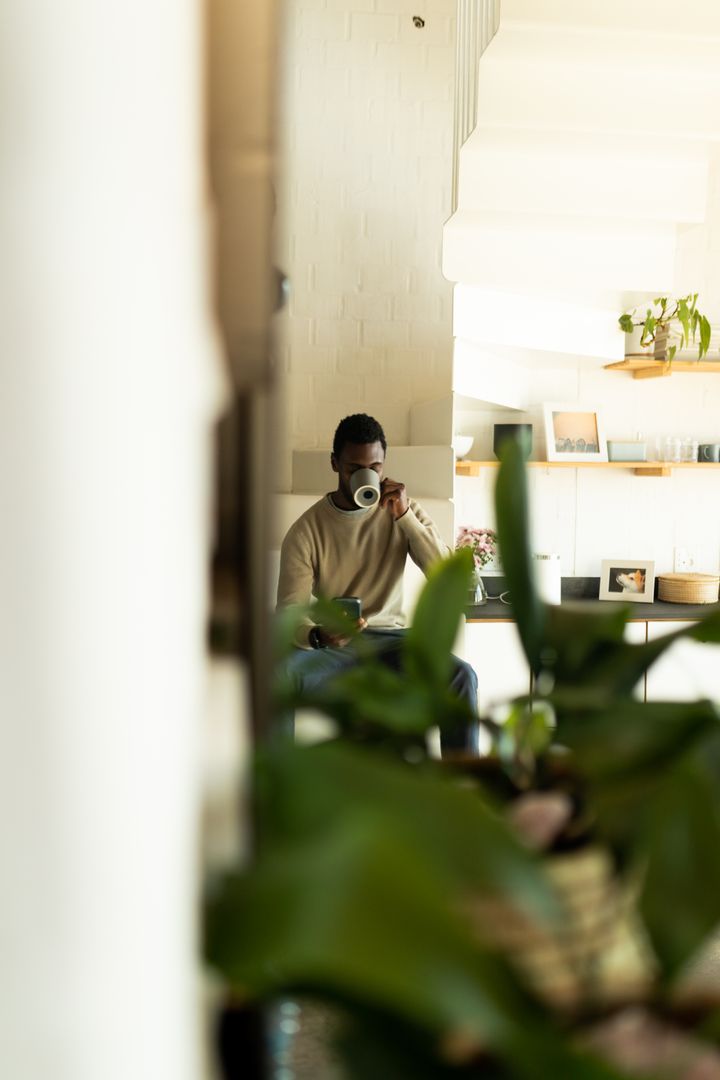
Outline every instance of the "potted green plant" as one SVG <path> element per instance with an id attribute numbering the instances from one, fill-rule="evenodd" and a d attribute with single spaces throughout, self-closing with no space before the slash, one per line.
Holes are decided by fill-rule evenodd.
<path id="1" fill-rule="evenodd" d="M 641 1076 L 689 1077 L 696 1065 L 718 1066 L 720 987 L 717 977 L 694 979 L 690 961 L 702 956 L 720 920 L 720 717 L 712 702 L 640 703 L 631 694 L 638 679 L 678 636 L 720 643 L 720 616 L 716 612 L 678 632 L 638 645 L 623 641 L 629 609 L 545 606 L 534 589 L 522 450 L 505 447 L 495 498 L 501 554 L 521 642 L 536 680 L 533 695 L 516 700 L 505 725 L 483 721 L 494 736 L 494 752 L 486 759 L 428 760 L 423 735 L 432 724 L 456 723 L 460 713 L 446 691 L 450 653 L 472 568 L 470 550 L 457 552 L 431 575 L 406 642 L 405 675 L 381 670 L 372 660 L 309 701 L 336 719 L 338 736 L 318 747 L 301 747 L 275 740 L 259 750 L 254 786 L 257 828 L 255 858 L 210 884 L 206 939 L 207 958 L 242 1003 L 269 1003 L 285 995 L 302 995 L 337 1008 L 336 1047 L 349 1080 L 412 1076 L 430 1080 L 535 1080 L 539 1077 L 604 1080 Z"/>
<path id="2" fill-rule="evenodd" d="M 698 344 L 698 361 L 708 353 L 711 335 L 711 326 L 707 317 L 697 309 L 698 293 L 678 298 L 668 297 L 656 297 L 650 306 L 641 304 L 619 316 L 619 326 L 626 334 L 633 335 L 639 330 L 639 348 L 647 350 L 652 346 L 654 359 L 666 364 L 672 361 L 678 349 L 688 347 L 691 341 Z"/>

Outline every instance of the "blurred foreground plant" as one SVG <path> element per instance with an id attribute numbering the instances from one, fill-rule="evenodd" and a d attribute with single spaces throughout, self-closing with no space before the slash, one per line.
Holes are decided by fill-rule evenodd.
<path id="1" fill-rule="evenodd" d="M 419 603 L 400 675 L 382 669 L 373 658 L 308 700 L 280 687 L 280 703 L 321 707 L 338 722 L 338 738 L 305 749 L 276 740 L 259 750 L 254 794 L 258 841 L 253 863 L 211 883 L 206 938 L 207 958 L 242 1001 L 269 1001 L 284 994 L 303 994 L 341 1006 L 344 1021 L 337 1038 L 346 1076 L 354 1080 L 373 1078 L 563 1078 L 585 1080 L 657 1073 L 657 1047 L 665 1047 L 665 1076 L 690 1077 L 687 1064 L 712 1056 L 720 984 L 689 980 L 686 967 L 720 921 L 720 795 L 720 724 L 711 702 L 643 704 L 632 697 L 633 686 L 656 658 L 679 636 L 720 641 L 720 616 L 714 613 L 679 633 L 637 646 L 622 640 L 629 610 L 546 606 L 537 597 L 532 576 L 524 469 L 520 450 L 507 444 L 496 492 L 500 547 L 521 640 L 535 678 L 534 696 L 514 702 L 505 725 L 492 725 L 496 747 L 490 758 L 432 762 L 424 754 L 426 729 L 458 720 L 460 706 L 446 692 L 450 652 L 463 607 L 471 559 L 461 551 L 435 569 Z M 627 1014 L 628 1001 L 645 1009 L 639 1018 Z M 322 619 L 339 618 L 337 611 L 322 610 Z"/>
<path id="2" fill-rule="evenodd" d="M 500 542 L 518 630 L 535 679 L 536 697 L 552 710 L 556 724 L 550 750 L 539 762 L 535 785 L 550 785 L 558 745 L 571 752 L 570 761 L 563 755 L 566 770 L 570 763 L 595 836 L 607 842 L 621 865 L 641 872 L 640 907 L 660 964 L 660 981 L 667 985 L 720 921 L 720 863 L 715 854 L 720 846 L 720 718 L 714 702 L 641 702 L 633 697 L 634 687 L 653 663 L 679 638 L 720 643 L 720 613 L 716 611 L 683 629 L 641 644 L 626 643 L 623 634 L 632 610 L 621 606 L 576 605 L 548 606 L 541 604 L 534 587 L 529 550 L 521 541 L 529 527 L 522 461 L 512 447 L 501 467 L 496 496 Z"/>

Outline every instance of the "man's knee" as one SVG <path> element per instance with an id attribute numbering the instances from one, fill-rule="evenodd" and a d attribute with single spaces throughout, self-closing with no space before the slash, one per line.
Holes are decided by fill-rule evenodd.
<path id="1" fill-rule="evenodd" d="M 469 702 L 474 710 L 477 708 L 477 700 L 478 680 L 477 675 L 473 667 L 467 662 L 454 656 L 454 669 L 452 681 L 452 687 L 458 695 Z"/>
<path id="2" fill-rule="evenodd" d="M 352 666 L 357 662 L 351 650 L 334 648 L 311 650 L 297 648 L 279 664 L 280 677 L 290 684 L 296 693 L 315 690 L 322 686 L 328 680 Z"/>
<path id="3" fill-rule="evenodd" d="M 458 679 L 465 685 L 471 686 L 473 689 L 477 689 L 478 683 L 477 675 L 474 669 L 468 662 L 456 657 L 455 661 Z"/>

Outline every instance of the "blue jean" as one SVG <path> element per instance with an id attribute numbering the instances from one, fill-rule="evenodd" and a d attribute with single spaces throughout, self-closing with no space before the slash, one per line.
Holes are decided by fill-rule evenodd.
<path id="1" fill-rule="evenodd" d="M 359 656 L 351 644 L 342 648 L 328 648 L 313 650 L 295 649 L 284 665 L 285 673 L 293 682 L 298 691 L 312 692 L 318 689 L 335 676 L 352 669 L 359 661 Z M 367 628 L 362 635 L 364 641 L 371 641 L 376 646 L 375 657 L 396 672 L 401 670 L 402 641 L 405 631 L 401 629 L 391 631 L 375 632 Z M 477 696 L 478 680 L 474 670 L 467 662 L 452 656 L 453 665 L 449 687 L 459 698 L 467 703 L 473 716 L 477 716 Z M 441 731 L 441 747 L 443 751 L 460 749 L 477 753 L 478 741 L 478 725 L 470 722 L 459 731 Z M 283 721 L 292 725 L 292 717 Z"/>

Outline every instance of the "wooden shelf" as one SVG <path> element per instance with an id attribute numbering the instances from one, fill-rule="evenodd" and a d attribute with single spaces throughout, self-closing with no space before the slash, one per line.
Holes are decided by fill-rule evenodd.
<path id="1" fill-rule="evenodd" d="M 527 461 L 527 467 L 553 469 L 557 468 L 588 469 L 617 469 L 632 470 L 636 476 L 670 476 L 675 469 L 720 470 L 720 463 L 708 462 L 673 462 L 657 461 L 635 462 L 561 462 Z M 470 461 L 462 460 L 456 462 L 455 471 L 457 476 L 479 477 L 482 470 L 488 468 L 498 468 L 499 461 Z"/>
<path id="2" fill-rule="evenodd" d="M 621 361 L 605 365 L 605 369 L 627 373 L 636 379 L 644 379 L 670 376 L 673 372 L 680 373 L 720 373 L 720 361 L 696 360 L 687 360 L 675 359 L 670 362 L 663 363 L 645 354 L 635 354 L 627 356 Z"/>

